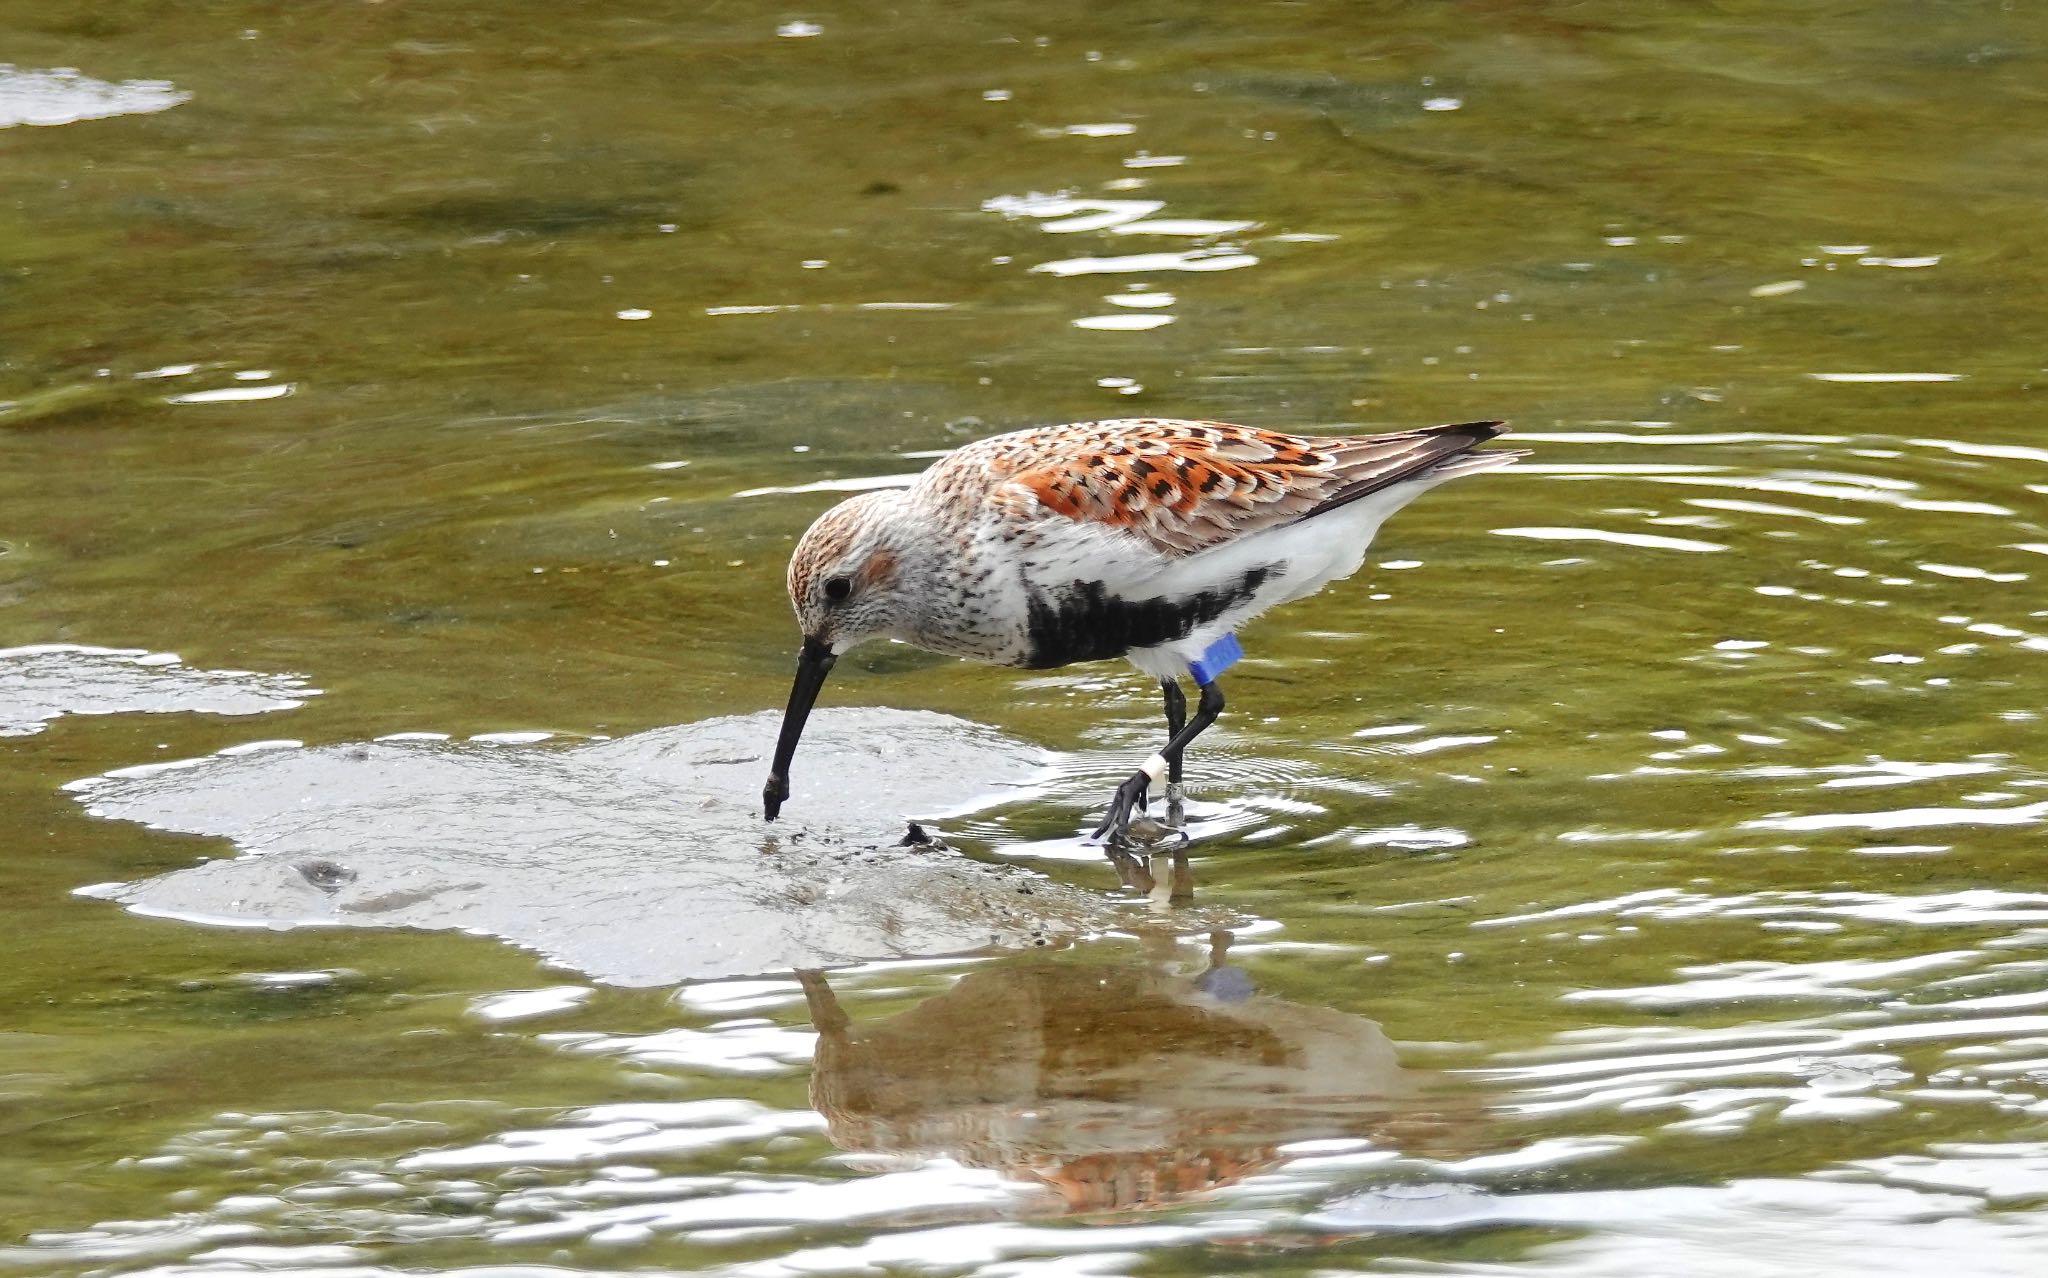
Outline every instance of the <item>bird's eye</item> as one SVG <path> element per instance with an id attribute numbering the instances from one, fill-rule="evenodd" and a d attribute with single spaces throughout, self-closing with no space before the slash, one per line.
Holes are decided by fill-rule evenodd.
<path id="1" fill-rule="evenodd" d="M 833 576 L 824 583 L 824 594 L 827 601 L 836 604 L 842 602 L 849 596 L 851 589 L 851 580 L 843 576 Z"/>

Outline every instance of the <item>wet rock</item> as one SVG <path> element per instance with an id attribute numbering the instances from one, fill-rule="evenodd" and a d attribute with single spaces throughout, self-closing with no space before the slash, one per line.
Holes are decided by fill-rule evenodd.
<path id="1" fill-rule="evenodd" d="M 296 863 L 294 867 L 313 886 L 327 892 L 334 892 L 354 881 L 357 876 L 355 872 L 335 862 L 322 858 L 314 858 Z"/>

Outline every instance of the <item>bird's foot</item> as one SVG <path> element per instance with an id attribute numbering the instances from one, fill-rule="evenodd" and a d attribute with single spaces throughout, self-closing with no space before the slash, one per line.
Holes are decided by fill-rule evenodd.
<path id="1" fill-rule="evenodd" d="M 1129 817 L 1120 830 L 1110 834 L 1110 842 L 1129 850 L 1155 855 L 1187 847 L 1192 840 L 1185 831 L 1186 818 L 1182 788 L 1179 783 L 1168 783 L 1164 812 L 1156 817 L 1147 810 Z M 1140 798 L 1140 808 L 1148 808 L 1148 798 Z"/>
<path id="2" fill-rule="evenodd" d="M 1132 819 L 1121 833 L 1111 837 L 1110 845 L 1133 853 L 1155 857 L 1171 853 L 1180 855 L 1189 845 L 1191 841 L 1185 831 L 1147 815 L 1140 815 Z"/>
<path id="3" fill-rule="evenodd" d="M 1100 839 L 1106 836 L 1113 845 L 1124 841 L 1134 813 L 1143 812 L 1147 806 L 1147 794 L 1152 777 L 1145 771 L 1139 770 L 1118 787 L 1107 815 L 1091 836 Z"/>

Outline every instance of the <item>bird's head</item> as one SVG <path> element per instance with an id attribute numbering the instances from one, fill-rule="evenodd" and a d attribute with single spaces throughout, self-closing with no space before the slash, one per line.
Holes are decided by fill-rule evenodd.
<path id="1" fill-rule="evenodd" d="M 798 543 L 788 567 L 787 587 L 805 642 L 816 641 L 837 656 L 869 638 L 896 635 L 908 608 L 890 515 L 903 499 L 898 492 L 864 492 L 828 510 L 810 526 Z"/>
<path id="2" fill-rule="evenodd" d="M 796 673 L 764 795 L 764 816 L 773 821 L 788 793 L 788 769 L 810 710 L 837 657 L 866 639 L 900 634 L 911 610 L 892 518 L 903 499 L 898 492 L 870 492 L 851 498 L 821 515 L 800 539 L 788 568 L 787 589 L 803 635 Z"/>

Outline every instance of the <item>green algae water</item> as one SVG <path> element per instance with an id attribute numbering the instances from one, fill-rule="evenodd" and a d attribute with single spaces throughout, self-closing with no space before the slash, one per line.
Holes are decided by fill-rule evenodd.
<path id="1" fill-rule="evenodd" d="M 2024 5 L 1678 4 L 276 5 L 0 4 L 0 1149 L 0 1272 L 40 1275 L 406 1274 L 2029 1274 L 2048 1252 L 2048 902 L 2037 864 L 2048 813 L 2048 468 L 2039 236 L 2048 188 L 2048 22 Z M 1023 675 L 882 647 L 842 661 L 825 703 L 955 715 L 977 752 L 1016 750 L 1010 787 L 931 815 L 960 858 L 1046 892 L 1047 933 L 1015 902 L 996 949 L 687 980 L 721 922 L 685 884 L 745 836 L 650 782 L 666 732 L 781 706 L 795 643 L 781 572 L 796 535 L 827 503 L 979 436 L 1036 423 L 1140 414 L 1352 431 L 1502 416 L 1528 461 L 1437 490 L 1393 520 L 1358 577 L 1248 628 L 1226 718 L 1189 757 L 1195 907 L 1130 894 L 1081 834 L 1161 730 L 1153 687 L 1118 663 Z M 799 776 L 778 858 L 848 809 L 858 762 Z M 795 919 L 861 868 L 842 847 L 785 897 L 756 904 Z"/>

